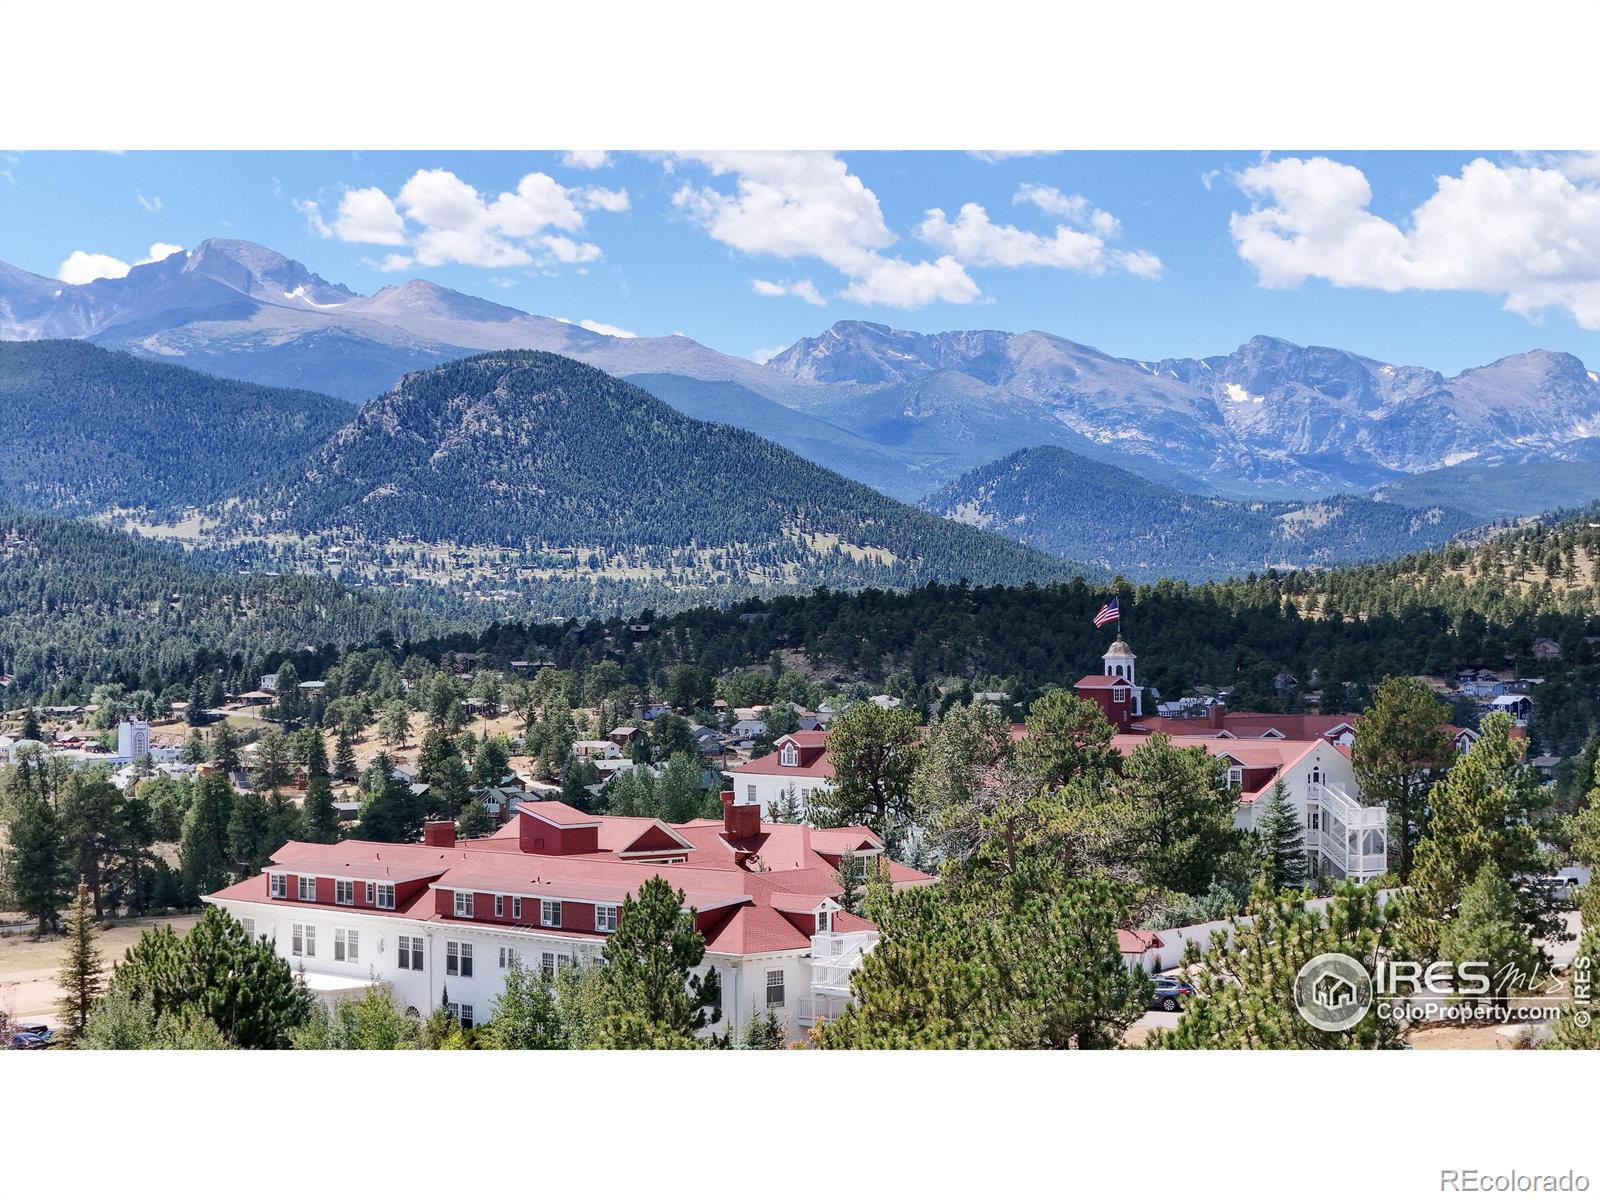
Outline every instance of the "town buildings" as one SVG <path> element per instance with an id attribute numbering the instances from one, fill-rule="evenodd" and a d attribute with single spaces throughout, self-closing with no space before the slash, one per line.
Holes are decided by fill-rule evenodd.
<path id="1" fill-rule="evenodd" d="M 567 962 L 593 963 L 618 922 L 623 900 L 657 874 L 681 891 L 707 944 L 704 966 L 717 969 L 723 1021 L 711 1031 L 739 1031 L 755 1011 L 772 1008 L 793 1031 L 844 1010 L 850 975 L 878 938 L 871 923 L 840 908 L 838 870 L 848 854 L 857 871 L 883 870 L 896 888 L 928 882 L 930 877 L 886 858 L 882 841 L 866 827 L 826 829 L 764 822 L 759 806 L 724 792 L 723 818 L 669 825 L 657 819 L 591 816 L 558 801 L 518 802 L 512 820 L 487 839 L 458 840 L 452 822 L 429 822 L 422 844 L 401 845 L 347 840 L 331 845 L 290 842 L 275 853 L 265 872 L 207 896 L 304 972 L 308 986 L 323 998 L 354 997 L 376 980 L 391 985 L 400 1004 L 425 1015 L 443 1003 L 464 1026 L 488 1020 L 511 962 L 554 971 Z"/>

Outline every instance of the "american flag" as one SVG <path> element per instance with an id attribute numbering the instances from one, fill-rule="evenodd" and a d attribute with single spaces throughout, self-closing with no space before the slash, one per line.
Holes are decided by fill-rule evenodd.
<path id="1" fill-rule="evenodd" d="M 1108 623 L 1119 620 L 1120 614 L 1117 599 L 1113 598 L 1100 609 L 1093 619 L 1094 626 L 1098 628 Z"/>

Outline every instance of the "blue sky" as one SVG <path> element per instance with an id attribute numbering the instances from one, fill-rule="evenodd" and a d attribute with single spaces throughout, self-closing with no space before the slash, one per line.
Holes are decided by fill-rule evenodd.
<path id="1" fill-rule="evenodd" d="M 647 156 L 527 152 L 375 153 L 27 153 L 0 157 L 0 260 L 46 276 L 80 277 L 141 260 L 154 245 L 191 247 L 210 235 L 257 240 L 362 293 L 416 276 L 532 312 L 650 336 L 680 331 L 725 352 L 755 357 L 848 318 L 925 331 L 972 328 L 1044 329 L 1128 358 L 1223 354 L 1258 332 L 1451 372 L 1534 346 L 1567 351 L 1600 365 L 1600 175 L 1594 156 L 1433 153 L 1071 153 L 1011 157 L 927 152 Z"/>

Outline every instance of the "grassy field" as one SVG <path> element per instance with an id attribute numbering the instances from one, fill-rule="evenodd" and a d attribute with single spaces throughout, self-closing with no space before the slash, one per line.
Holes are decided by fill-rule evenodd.
<path id="1" fill-rule="evenodd" d="M 54 980 L 63 963 L 67 946 L 65 938 L 58 936 L 36 939 L 28 933 L 0 933 L 0 1009 L 22 1020 L 55 1023 L 54 1010 L 61 996 Z M 193 928 L 200 914 L 182 914 L 173 916 L 123 919 L 98 933 L 98 946 L 109 970 L 146 929 L 168 924 L 181 933 Z"/>

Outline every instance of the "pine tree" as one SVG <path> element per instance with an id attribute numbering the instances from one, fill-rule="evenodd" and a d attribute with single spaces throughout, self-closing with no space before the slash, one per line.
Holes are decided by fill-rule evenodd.
<path id="1" fill-rule="evenodd" d="M 1289 798 L 1285 782 L 1281 778 L 1275 781 L 1256 827 L 1256 833 L 1260 859 L 1260 878 L 1269 894 L 1274 895 L 1285 889 L 1299 889 L 1304 885 L 1308 868 L 1301 823 Z"/>
<path id="2" fill-rule="evenodd" d="M 185 817 L 180 848 L 180 862 L 183 879 L 192 899 L 219 889 L 227 883 L 229 854 L 228 833 L 234 801 L 234 790 L 222 775 L 214 774 L 199 778 L 189 812 Z"/>
<path id="3" fill-rule="evenodd" d="M 191 731 L 180 753 L 180 761 L 189 765 L 197 765 L 206 761 L 207 752 L 205 742 L 197 729 Z"/>
<path id="4" fill-rule="evenodd" d="M 342 781 L 353 781 L 357 774 L 354 737 L 347 727 L 340 727 L 336 739 L 335 752 L 331 770 L 333 777 Z"/>
<path id="5" fill-rule="evenodd" d="M 484 802 L 478 798 L 474 798 L 465 805 L 457 822 L 459 836 L 465 839 L 485 837 L 494 832 L 495 823 Z"/>
<path id="6" fill-rule="evenodd" d="M 1528 988 L 1540 964 L 1540 954 L 1519 922 L 1515 896 L 1510 884 L 1498 874 L 1493 865 L 1486 863 L 1462 895 L 1458 912 L 1440 937 L 1440 955 L 1442 960 L 1454 963 L 1484 963 L 1493 982 L 1493 995 L 1507 996 L 1514 990 Z"/>
<path id="7" fill-rule="evenodd" d="M 15 800 L 8 836 L 10 845 L 4 856 L 6 892 L 17 909 L 36 921 L 38 934 L 42 935 L 58 926 L 61 907 L 66 899 L 68 868 L 59 819 L 52 803 L 42 795 L 22 790 Z"/>
<path id="8" fill-rule="evenodd" d="M 1159 1049 L 1404 1049 L 1397 1022 L 1375 1004 L 1351 1030 L 1324 1033 L 1301 1017 L 1294 1004 L 1295 981 L 1306 962 L 1323 953 L 1345 953 L 1371 971 L 1377 959 L 1393 949 L 1393 929 L 1389 914 L 1378 901 L 1375 887 L 1341 884 L 1326 909 L 1308 909 L 1300 898 L 1288 895 L 1252 901 L 1257 913 L 1252 923 L 1235 925 L 1229 935 L 1218 935 L 1204 954 L 1190 948 L 1188 976 L 1200 993 L 1189 1002 L 1174 1029 L 1155 1031 L 1148 1044 Z"/>
<path id="9" fill-rule="evenodd" d="M 230 778 L 240 769 L 239 745 L 237 736 L 230 725 L 225 721 L 217 725 L 212 735 L 211 746 L 211 762 L 218 772 Z"/>
<path id="10" fill-rule="evenodd" d="M 25 711 L 19 736 L 19 740 L 42 741 L 42 732 L 36 709 L 30 707 Z"/>
<path id="11" fill-rule="evenodd" d="M 779 1050 L 785 1048 L 788 1030 L 775 1009 L 752 1006 L 751 1014 L 739 1039 L 739 1048 L 750 1050 Z"/>
<path id="12" fill-rule="evenodd" d="M 1480 738 L 1429 791 L 1428 803 L 1431 814 L 1428 835 L 1419 843 L 1411 885 L 1405 897 L 1401 926 L 1405 948 L 1423 962 L 1437 958 L 1441 936 L 1460 910 L 1463 895 L 1488 865 L 1506 882 L 1545 875 L 1552 869 L 1549 855 L 1540 848 L 1534 817 L 1546 803 L 1537 773 L 1523 761 L 1523 739 L 1512 739 L 1510 717 L 1492 713 L 1484 722 Z M 1528 937 L 1536 942 L 1561 936 L 1562 924 L 1552 897 L 1536 887 L 1514 891 L 1518 923 Z"/>
<path id="13" fill-rule="evenodd" d="M 894 852 L 913 818 L 912 783 L 919 757 L 917 742 L 919 733 L 916 715 L 902 710 L 886 710 L 870 703 L 859 703 L 847 710 L 827 733 L 827 749 L 834 772 L 833 786 L 812 801 L 819 820 L 830 826 L 867 824 Z"/>
<path id="14" fill-rule="evenodd" d="M 104 962 L 96 944 L 89 890 L 81 880 L 67 915 L 65 961 L 55 980 L 61 995 L 57 1016 L 64 1041 L 70 1046 L 84 1034 L 96 998 L 102 993 Z"/>
<path id="15" fill-rule="evenodd" d="M 1101 880 L 1069 879 L 1033 863 L 998 887 L 947 882 L 894 894 L 869 885 L 869 914 L 879 926 L 881 941 L 851 978 L 852 1003 L 840 1017 L 824 1025 L 815 1040 L 829 1049 L 946 1048 L 1083 1049 L 1111 1047 L 1144 1010 L 1150 987 L 1142 973 L 1126 971 L 1118 946 L 1117 926 L 1127 908 L 1118 890 Z"/>
<path id="16" fill-rule="evenodd" d="M 862 874 L 860 870 L 860 861 L 854 853 L 848 851 L 841 855 L 835 874 L 835 881 L 840 890 L 837 900 L 841 907 L 852 914 L 860 915 L 864 898 L 862 886 Z"/>
<path id="17" fill-rule="evenodd" d="M 608 938 L 601 973 L 604 1013 L 598 1035 L 601 1047 L 617 1049 L 680 1048 L 694 1046 L 697 1031 L 720 1020 L 717 997 L 721 986 L 714 968 L 697 979 L 692 974 L 703 960 L 706 939 L 695 929 L 693 914 L 683 910 L 684 894 L 654 875 L 623 901 L 616 931 Z"/>
<path id="18" fill-rule="evenodd" d="M 244 879 L 258 872 L 281 842 L 274 840 L 267 802 L 258 792 L 248 791 L 236 796 L 231 806 L 227 829 L 227 848 L 236 878 Z"/>
<path id="19" fill-rule="evenodd" d="M 243 1049 L 288 1049 L 292 1031 L 307 1020 L 313 1001 L 288 964 L 267 940 L 252 938 L 237 921 L 216 906 L 207 906 L 197 924 L 181 938 L 168 925 L 146 931 L 113 971 L 112 991 L 150 1004 L 158 1017 L 192 1010 L 214 1022 L 230 1046 Z"/>
<path id="20" fill-rule="evenodd" d="M 1381 681 L 1373 704 L 1363 718 L 1352 752 L 1352 764 L 1366 804 L 1387 806 L 1390 817 L 1390 864 L 1402 883 L 1408 883 L 1414 864 L 1415 847 L 1427 830 L 1427 796 L 1430 782 L 1445 775 L 1455 751 L 1445 724 L 1450 717 L 1449 707 L 1436 700 L 1426 685 L 1410 677 L 1392 676 Z"/>
<path id="21" fill-rule="evenodd" d="M 383 708 L 379 722 L 379 735 L 386 745 L 392 748 L 403 748 L 408 742 L 411 735 L 411 713 L 406 704 L 399 700 L 391 700 Z"/>

